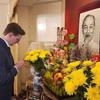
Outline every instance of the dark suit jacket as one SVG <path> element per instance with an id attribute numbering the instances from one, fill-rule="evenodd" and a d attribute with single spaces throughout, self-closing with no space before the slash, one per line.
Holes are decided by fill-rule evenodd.
<path id="1" fill-rule="evenodd" d="M 16 76 L 17 72 L 16 68 L 14 66 L 14 61 L 12 57 L 11 53 L 8 48 L 4 40 L 0 38 L 0 100 L 11 100 L 11 96 L 13 95 L 13 91 L 14 77 Z"/>

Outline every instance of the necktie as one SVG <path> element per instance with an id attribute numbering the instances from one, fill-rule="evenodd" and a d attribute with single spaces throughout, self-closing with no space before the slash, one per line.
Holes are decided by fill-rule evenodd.
<path id="1" fill-rule="evenodd" d="M 8 47 L 8 51 L 10 54 L 10 47 Z"/>
<path id="2" fill-rule="evenodd" d="M 14 63 L 13 57 L 11 53 L 10 47 L 8 47 L 8 50 L 9 56 L 13 62 Z"/>

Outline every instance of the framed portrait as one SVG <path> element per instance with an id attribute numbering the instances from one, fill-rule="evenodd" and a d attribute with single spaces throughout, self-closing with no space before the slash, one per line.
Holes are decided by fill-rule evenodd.
<path id="1" fill-rule="evenodd" d="M 81 46 L 85 44 L 87 44 L 91 50 L 93 54 L 94 53 L 98 53 L 96 54 L 100 53 L 99 46 L 100 48 L 100 0 L 96 1 L 93 2 L 88 4 L 81 7 L 80 6 L 79 13 L 79 23 L 78 27 L 79 25 L 78 30 L 78 44 Z"/>

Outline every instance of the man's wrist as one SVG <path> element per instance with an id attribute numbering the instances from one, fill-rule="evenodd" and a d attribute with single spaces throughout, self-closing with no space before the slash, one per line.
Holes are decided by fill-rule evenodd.
<path id="1" fill-rule="evenodd" d="M 15 65 L 14 67 L 16 68 L 17 72 L 19 71 L 17 67 Z"/>

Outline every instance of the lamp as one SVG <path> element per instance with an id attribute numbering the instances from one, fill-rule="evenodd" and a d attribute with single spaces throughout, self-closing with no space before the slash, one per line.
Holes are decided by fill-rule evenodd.
<path id="1" fill-rule="evenodd" d="M 47 50 L 46 46 L 45 46 L 44 42 L 38 41 L 34 42 L 31 42 L 29 47 L 28 51 L 41 49 L 46 50 Z"/>

